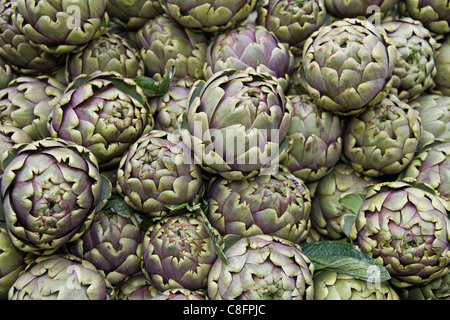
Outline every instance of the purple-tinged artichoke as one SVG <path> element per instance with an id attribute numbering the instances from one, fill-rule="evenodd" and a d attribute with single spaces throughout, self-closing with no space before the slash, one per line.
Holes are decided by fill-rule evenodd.
<path id="1" fill-rule="evenodd" d="M 232 234 L 241 237 L 246 237 L 263 234 L 283 238 L 298 244 L 307 237 L 311 224 L 310 220 L 311 202 L 309 190 L 301 180 L 291 175 L 280 172 L 273 175 L 260 175 L 246 180 L 236 181 L 228 181 L 222 178 L 218 178 L 212 182 L 207 191 L 208 204 L 208 219 L 215 228 L 223 235 Z"/>
<path id="2" fill-rule="evenodd" d="M 398 2 L 400 11 L 403 15 L 408 16 L 423 23 L 425 27 L 434 33 L 441 34 L 450 33 L 450 3 L 446 0 L 403 0 Z"/>
<path id="3" fill-rule="evenodd" d="M 107 12 L 112 19 L 118 24 L 123 26 L 129 30 L 136 30 L 140 29 L 150 20 L 163 13 L 159 0 L 136 0 L 132 1 L 126 0 L 107 0 L 106 7 Z"/>
<path id="4" fill-rule="evenodd" d="M 183 300 L 181 301 L 188 300 L 206 300 L 203 294 L 199 291 L 193 291 L 186 289 L 181 288 L 178 288 L 174 289 L 170 289 L 162 292 L 153 297 L 151 300 Z"/>
<path id="5" fill-rule="evenodd" d="M 375 13 L 379 13 L 381 19 L 385 16 L 390 14 L 394 10 L 395 10 L 399 0 L 325 0 L 326 9 L 328 13 L 336 17 L 341 18 L 355 18 L 363 16 L 369 18 Z"/>

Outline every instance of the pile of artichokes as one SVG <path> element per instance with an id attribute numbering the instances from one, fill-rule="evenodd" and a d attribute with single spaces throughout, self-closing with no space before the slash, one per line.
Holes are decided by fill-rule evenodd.
<path id="1" fill-rule="evenodd" d="M 450 300 L 450 2 L 445 0 L 239 0 L 227 1 L 205 0 L 0 0 L 0 300 L 347 300 Z"/>

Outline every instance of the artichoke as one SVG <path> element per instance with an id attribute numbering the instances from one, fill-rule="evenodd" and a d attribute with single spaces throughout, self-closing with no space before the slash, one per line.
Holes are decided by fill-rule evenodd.
<path id="1" fill-rule="evenodd" d="M 166 132 L 158 130 L 153 130 L 135 142 L 121 160 L 118 173 L 117 191 L 123 196 L 126 203 L 134 209 L 151 217 L 160 217 L 168 214 L 167 205 L 180 205 L 193 201 L 199 192 L 202 185 L 202 179 L 200 167 L 194 163 L 192 158 L 176 134 Z"/>
<path id="2" fill-rule="evenodd" d="M 131 145 L 143 134 L 154 127 L 153 117 L 149 111 L 147 99 L 142 89 L 131 79 L 126 78 L 112 71 L 111 73 L 99 73 L 92 75 L 82 75 L 69 85 L 66 91 L 52 112 L 49 127 L 51 136 L 60 138 L 88 148 L 97 159 L 102 169 L 117 168 L 122 157 Z"/>
<path id="3" fill-rule="evenodd" d="M 203 67 L 205 62 L 208 43 L 205 35 L 196 33 L 188 29 L 186 29 L 173 19 L 166 15 L 161 15 L 151 20 L 141 29 L 137 32 L 137 43 L 140 50 L 140 54 L 145 64 L 147 75 L 158 80 L 162 79 L 166 70 L 170 70 L 172 66 L 175 66 L 175 78 L 182 78 L 189 77 L 195 79 L 201 79 L 204 77 L 203 72 Z"/>
<path id="4" fill-rule="evenodd" d="M 27 266 L 26 270 L 16 281 L 9 292 L 9 300 L 112 300 L 115 296 L 115 291 L 109 281 L 104 278 L 103 274 L 99 271 L 90 263 L 70 255 L 52 255 L 38 258 Z"/>
<path id="5" fill-rule="evenodd" d="M 269 30 L 273 32 L 280 42 L 285 43 L 292 47 L 292 51 L 302 51 L 304 42 L 314 32 L 324 25 L 326 21 L 326 10 L 324 0 L 260 0 L 257 6 L 258 14 L 257 22 Z"/>
<path id="6" fill-rule="evenodd" d="M 0 153 L 1 157 L 0 160 L 0 178 L 3 173 L 3 166 L 2 164 L 3 160 L 1 159 L 5 158 L 11 148 L 18 144 L 27 143 L 31 143 L 32 140 L 27 133 L 23 130 L 15 127 L 7 126 L 0 126 Z"/>
<path id="7" fill-rule="evenodd" d="M 245 237 L 264 234 L 279 237 L 299 244 L 307 237 L 311 224 L 310 220 L 311 202 L 309 190 L 299 178 L 280 172 L 273 175 L 259 175 L 250 179 L 238 181 L 228 181 L 222 178 L 218 178 L 212 182 L 207 191 L 208 203 L 208 219 L 211 223 L 223 236 L 230 234 Z"/>
<path id="8" fill-rule="evenodd" d="M 140 229 L 140 225 L 137 219 L 134 215 L 130 214 L 124 201 L 120 199 L 110 199 L 106 207 L 97 213 L 89 229 L 77 240 L 67 244 L 66 247 L 67 253 L 71 254 L 92 263 L 98 270 L 102 270 L 109 281 L 113 286 L 122 283 L 129 277 L 140 271 L 141 245 L 143 233 Z"/>
<path id="9" fill-rule="evenodd" d="M 229 180 L 239 180 L 261 174 L 277 172 L 279 161 L 285 157 L 287 149 L 285 139 L 291 122 L 292 108 L 290 101 L 286 98 L 278 81 L 270 75 L 249 70 L 243 71 L 229 69 L 217 73 L 206 82 L 200 81 L 193 87 L 189 98 L 188 119 L 189 134 L 183 133 L 183 140 L 188 148 L 192 150 L 196 163 L 200 164 L 205 171 L 215 174 L 219 174 Z"/>
<path id="10" fill-rule="evenodd" d="M 241 22 L 245 21 L 256 6 L 257 0 L 239 0 L 229 1 L 207 0 L 160 0 L 163 10 L 182 25 L 187 28 L 207 32 L 215 32 L 222 31 L 236 27 Z"/>
<path id="11" fill-rule="evenodd" d="M 374 186 L 368 194 L 360 209 L 356 219 L 352 237 L 361 251 L 374 259 L 379 265 L 383 265 L 392 277 L 391 283 L 398 287 L 408 287 L 414 285 L 423 285 L 447 274 L 449 270 L 448 266 L 450 262 L 450 221 L 448 217 L 449 203 L 443 198 L 435 194 L 431 188 L 400 181 L 381 183 Z"/>
<path id="12" fill-rule="evenodd" d="M 136 30 L 140 29 L 151 19 L 163 13 L 159 0 L 136 0 L 132 1 L 124 0 L 107 0 L 106 7 L 107 12 L 114 21 L 130 30 Z"/>
<path id="13" fill-rule="evenodd" d="M 89 75 L 95 72 L 116 72 L 127 78 L 135 79 L 135 78 L 143 75 L 145 71 L 145 67 L 143 62 L 135 49 L 122 37 L 118 35 L 109 33 L 90 42 L 86 48 L 82 51 L 71 55 L 68 66 L 68 72 L 70 76 L 70 80 L 74 80 L 77 77 L 83 74 Z"/>
<path id="14" fill-rule="evenodd" d="M 312 228 L 318 232 L 323 236 L 333 240 L 343 240 L 347 239 L 347 219 L 355 215 L 343 203 L 345 197 L 355 193 L 366 194 L 371 185 L 381 182 L 379 180 L 362 175 L 358 173 L 349 165 L 343 162 L 339 162 L 329 174 L 318 181 L 314 186 L 310 185 L 312 202 L 311 211 L 311 218 Z"/>
<path id="15" fill-rule="evenodd" d="M 24 251 L 44 255 L 52 254 L 67 242 L 76 240 L 87 230 L 92 223 L 96 212 L 104 205 L 103 200 L 108 196 L 109 182 L 101 178 L 95 157 L 85 148 L 71 144 L 59 139 L 46 139 L 27 144 L 17 145 L 3 162 L 4 172 L 1 181 L 1 194 L 3 202 L 3 208 L 8 231 L 15 246 Z"/>
<path id="16" fill-rule="evenodd" d="M 399 0 L 325 0 L 325 4 L 327 12 L 332 15 L 339 18 L 356 18 L 361 16 L 368 17 L 372 16 L 375 13 L 373 12 L 381 14 L 380 18 L 390 14 L 396 7 Z"/>
<path id="17" fill-rule="evenodd" d="M 397 293 L 388 282 L 384 282 L 377 285 L 373 285 L 364 280 L 356 278 L 354 276 L 329 270 L 324 270 L 315 275 L 314 276 L 314 299 L 317 300 L 400 300 L 399 296 Z"/>
<path id="18" fill-rule="evenodd" d="M 343 136 L 344 144 L 343 153 L 354 169 L 358 172 L 371 177 L 377 177 L 387 175 L 394 175 L 398 174 L 405 169 L 412 160 L 415 154 L 418 150 L 419 141 L 421 137 L 422 127 L 420 118 L 417 111 L 409 107 L 409 105 L 400 101 L 395 95 L 391 95 L 376 106 L 369 107 L 362 113 L 356 116 L 351 117 L 346 124 Z"/>
<path id="19" fill-rule="evenodd" d="M 431 35 L 430 31 L 424 27 L 421 23 L 410 18 L 402 18 L 404 19 L 392 21 L 382 23 L 380 27 L 384 30 L 389 38 L 397 49 L 397 61 L 392 74 L 393 83 L 391 93 L 396 95 L 402 100 L 407 101 L 418 97 L 428 89 L 434 87 L 434 83 L 433 79 L 437 71 L 434 58 L 437 46 L 437 42 Z"/>
<path id="20" fill-rule="evenodd" d="M 213 300 L 312 300 L 314 296 L 314 285 L 313 280 L 314 266 L 306 255 L 301 252 L 300 246 L 283 239 L 266 235 L 259 235 L 240 239 L 228 248 L 225 253 L 229 264 L 224 263 L 221 259 L 217 259 L 209 273 L 208 282 L 208 297 Z"/>
<path id="21" fill-rule="evenodd" d="M 15 27 L 30 40 L 30 43 L 36 46 L 43 51 L 53 54 L 62 55 L 80 49 L 92 40 L 97 38 L 104 32 L 107 17 L 105 14 L 107 0 L 79 0 L 75 1 L 69 0 L 49 0 L 45 1 L 27 0 L 17 0 L 17 13 L 12 15 L 12 19 Z"/>
<path id="22" fill-rule="evenodd" d="M 280 163 L 297 177 L 307 182 L 316 181 L 330 173 L 334 166 L 339 160 L 342 154 L 342 135 L 343 131 L 340 118 L 336 115 L 317 106 L 309 95 L 297 95 L 293 96 L 288 96 L 293 106 L 293 114 L 288 136 L 291 140 L 292 146 L 286 158 Z"/>
<path id="23" fill-rule="evenodd" d="M 181 215 L 166 218 L 161 220 L 154 224 L 147 230 L 142 243 L 142 271 L 146 277 L 158 290 L 163 291 L 171 289 L 183 288 L 194 291 L 206 288 L 208 274 L 217 257 L 215 250 L 215 245 L 209 230 L 205 222 L 201 219 L 194 216 Z"/>
<path id="24" fill-rule="evenodd" d="M 450 3 L 446 0 L 429 0 L 425 1 L 419 0 L 403 0 L 399 2 L 399 7 L 400 11 L 403 15 L 408 16 L 423 23 L 425 27 L 434 33 L 440 34 L 449 33 L 450 31 Z"/>
<path id="25" fill-rule="evenodd" d="M 275 35 L 262 26 L 257 26 L 247 25 L 224 32 L 217 35 L 210 44 L 206 53 L 205 77 L 207 79 L 211 77 L 216 73 L 223 70 L 233 68 L 239 70 L 245 70 L 249 68 L 261 73 L 267 73 L 278 79 L 283 88 L 286 90 L 289 84 L 290 77 L 293 72 L 294 60 L 293 54 L 288 50 L 286 46 L 279 42 Z"/>
<path id="26" fill-rule="evenodd" d="M 186 289 L 181 288 L 178 288 L 174 289 L 170 289 L 162 292 L 158 294 L 151 299 L 149 300 L 206 300 L 202 293 L 197 291 L 193 291 Z"/>
<path id="27" fill-rule="evenodd" d="M 2 125 L 12 126 L 22 129 L 34 140 L 38 140 L 50 137 L 50 133 L 48 129 L 48 123 L 50 116 L 63 94 L 65 89 L 64 85 L 54 78 L 45 76 L 36 78 L 28 77 L 20 77 L 14 80 L 10 83 L 9 87 L 0 91 L 0 121 Z"/>
<path id="28" fill-rule="evenodd" d="M 437 71 L 436 76 L 435 74 L 434 80 L 436 84 L 436 88 L 440 91 L 447 96 L 450 96 L 450 54 L 449 56 L 450 48 L 450 34 L 442 42 L 441 46 L 436 50 L 435 59 L 435 64 Z"/>
<path id="29" fill-rule="evenodd" d="M 0 90 L 1 90 L 7 87 L 11 81 L 15 78 L 15 75 L 10 65 L 3 59 L 2 59 L 0 55 Z"/>
<path id="30" fill-rule="evenodd" d="M 400 294 L 400 297 L 404 300 L 450 300 L 450 274 L 438 278 L 425 285 L 417 285 L 412 287 L 404 288 Z"/>
<path id="31" fill-rule="evenodd" d="M 143 273 L 139 272 L 131 277 L 120 285 L 116 287 L 116 300 L 150 300 L 154 297 L 160 293 L 145 277 Z"/>
<path id="32" fill-rule="evenodd" d="M 305 42 L 303 54 L 303 70 L 309 94 L 320 107 L 340 115 L 352 115 L 362 112 L 366 106 L 378 103 L 384 98 L 391 87 L 391 75 L 397 59 L 397 50 L 383 31 L 378 30 L 369 22 L 361 19 L 346 19 L 335 22 L 318 30 Z"/>

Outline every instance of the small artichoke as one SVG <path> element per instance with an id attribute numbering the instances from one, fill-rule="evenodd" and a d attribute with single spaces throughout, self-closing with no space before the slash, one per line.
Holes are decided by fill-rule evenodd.
<path id="1" fill-rule="evenodd" d="M 299 244 L 307 237 L 311 224 L 310 220 L 311 202 L 309 190 L 301 180 L 284 173 L 280 172 L 273 175 L 260 175 L 246 180 L 236 181 L 228 181 L 222 178 L 218 178 L 212 182 L 207 191 L 208 203 L 208 219 L 211 223 L 223 236 L 230 234 L 245 237 L 264 234 L 279 237 Z"/>
<path id="2" fill-rule="evenodd" d="M 449 204 L 445 199 L 433 193 L 431 189 L 400 181 L 377 184 L 371 189 L 362 205 L 356 218 L 355 225 L 352 235 L 361 251 L 376 261 L 379 265 L 383 265 L 392 277 L 391 283 L 398 287 L 408 287 L 419 284 L 423 285 L 447 274 L 449 270 L 448 266 L 450 262 L 450 221 L 448 217 Z"/>
<path id="3" fill-rule="evenodd" d="M 129 30 L 136 30 L 140 29 L 151 19 L 163 13 L 159 0 L 136 0 L 132 1 L 126 0 L 107 0 L 106 9 L 110 17 L 117 23 L 125 27 Z"/>
<path id="4" fill-rule="evenodd" d="M 309 94 L 320 107 L 340 115 L 352 115 L 362 112 L 366 106 L 378 103 L 384 98 L 391 87 L 391 78 L 393 69 L 397 60 L 397 51 L 384 32 L 378 30 L 369 22 L 365 20 L 345 18 L 322 28 L 315 32 L 305 43 L 303 53 L 303 70 Z"/>
<path id="5" fill-rule="evenodd" d="M 9 300 L 112 300 L 115 296 L 115 291 L 109 281 L 104 278 L 103 274 L 99 271 L 90 263 L 70 255 L 51 255 L 38 258 L 27 266 L 26 270 L 20 276 L 9 291 Z"/>
<path id="6" fill-rule="evenodd" d="M 436 50 L 435 60 L 435 64 L 437 71 L 436 76 L 435 74 L 434 80 L 436 84 L 436 89 L 440 90 L 445 96 L 450 96 L 450 54 L 449 56 L 450 48 L 450 36 L 449 34 L 442 42 L 441 46 Z"/>
<path id="7" fill-rule="evenodd" d="M 399 8 L 401 13 L 406 16 L 409 16 L 414 19 L 422 22 L 427 29 L 436 34 L 444 34 L 450 32 L 450 3 L 446 0 L 429 0 L 425 1 L 419 0 L 403 0 L 399 2 Z"/>
<path id="8" fill-rule="evenodd" d="M 118 171 L 117 191 L 123 196 L 126 203 L 136 210 L 152 217 L 160 217 L 168 214 L 167 205 L 180 205 L 193 201 L 199 192 L 202 185 L 202 179 L 200 167 L 195 163 L 190 154 L 185 148 L 178 135 L 158 130 L 154 130 L 144 135 L 132 145 L 121 161 Z"/>
<path id="9" fill-rule="evenodd" d="M 301 252 L 300 246 L 283 239 L 266 235 L 259 235 L 240 239 L 225 251 L 228 262 L 226 265 L 220 258 L 216 260 L 209 274 L 208 281 L 208 295 L 211 300 L 312 300 L 314 296 L 314 285 L 313 280 L 314 266 L 307 256 Z"/>
<path id="10" fill-rule="evenodd" d="M 280 163 L 297 177 L 307 182 L 311 182 L 316 181 L 328 174 L 339 160 L 342 154 L 342 135 L 343 131 L 342 127 L 341 120 L 338 116 L 317 106 L 309 95 L 297 95 L 293 96 L 288 96 L 293 107 L 293 114 L 288 136 L 292 143 L 292 147 L 289 151 L 285 159 Z"/>
<path id="11" fill-rule="evenodd" d="M 361 16 L 368 17 L 372 16 L 375 13 L 373 12 L 381 14 L 380 18 L 390 14 L 396 7 L 399 0 L 325 0 L 326 9 L 328 13 L 336 17 L 341 18 L 356 18 Z"/>
<path id="12" fill-rule="evenodd" d="M 400 101 L 395 95 L 390 95 L 389 98 L 385 98 L 381 103 L 375 106 L 369 107 L 362 113 L 356 116 L 349 118 L 344 131 L 343 138 L 344 142 L 343 153 L 354 169 L 358 172 L 371 177 L 378 177 L 386 175 L 394 175 L 398 174 L 408 166 L 417 151 L 422 131 L 421 121 L 417 111 L 409 107 L 409 105 Z"/>
<path id="13" fill-rule="evenodd" d="M 193 1 L 179 0 L 160 0 L 163 10 L 182 25 L 187 28 L 207 32 L 215 32 L 222 31 L 236 27 L 241 22 L 245 21 L 256 6 L 257 0 L 235 0 L 231 1 L 209 0 L 197 0 Z"/>

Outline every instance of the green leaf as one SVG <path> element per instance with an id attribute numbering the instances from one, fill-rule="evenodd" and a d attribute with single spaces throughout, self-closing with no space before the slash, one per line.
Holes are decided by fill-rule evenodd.
<path id="1" fill-rule="evenodd" d="M 171 70 L 166 72 L 165 78 L 159 83 L 152 78 L 144 76 L 138 77 L 134 80 L 142 89 L 147 97 L 152 98 L 150 97 L 160 96 L 164 94 L 169 88 L 173 80 L 176 70 L 174 65 L 172 65 Z"/>
<path id="2" fill-rule="evenodd" d="M 365 199 L 365 195 L 361 193 L 352 193 L 345 196 L 341 199 L 339 201 L 341 205 L 352 213 L 356 215 L 358 214 L 359 210 Z"/>
<path id="3" fill-rule="evenodd" d="M 371 258 L 359 251 L 352 245 L 348 243 L 336 241 L 325 241 L 301 245 L 302 251 L 313 263 L 316 270 L 331 270 L 340 273 L 351 275 L 358 279 L 374 282 L 383 282 L 389 280 L 391 277 L 385 268 L 379 265 Z"/>

